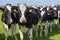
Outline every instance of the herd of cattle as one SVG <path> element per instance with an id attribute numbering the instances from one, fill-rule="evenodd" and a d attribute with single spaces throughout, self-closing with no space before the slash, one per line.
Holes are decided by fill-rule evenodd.
<path id="1" fill-rule="evenodd" d="M 37 26 L 38 22 L 42 24 L 44 21 L 46 25 L 45 24 L 45 28 L 46 32 L 45 30 L 45 36 L 47 36 L 48 32 L 48 25 L 49 27 L 48 22 L 50 22 L 50 30 L 52 33 L 52 24 L 53 26 L 52 22 L 54 19 L 58 19 L 59 21 L 59 25 L 60 23 L 60 6 L 53 6 L 55 5 L 49 6 L 41 6 L 43 7 L 32 6 L 30 7 L 25 4 L 17 4 L 17 6 L 12 6 L 11 4 L 7 4 L 3 7 L 5 8 L 0 8 L 0 10 L 4 11 L 3 12 L 2 17 L 2 22 L 4 30 L 5 36 L 5 40 L 7 40 L 8 37 L 7 33 L 8 29 L 10 29 L 11 27 L 12 33 L 12 38 L 15 37 L 15 40 L 18 40 L 16 36 L 16 25 L 18 22 L 19 27 L 20 39 L 23 40 L 24 35 L 23 37 L 23 31 L 27 30 L 29 30 L 29 36 L 30 40 L 32 40 L 32 31 L 33 29 L 32 28 L 34 25 L 35 29 L 34 29 L 36 32 L 36 36 L 38 36 L 38 32 L 37 31 L 38 27 Z M 40 31 L 40 36 L 42 36 L 42 34 L 43 28 L 41 24 L 41 28 L 40 26 L 41 30 Z M 59 26 L 60 28 L 60 25 Z M 25 27 L 25 30 L 24 29 Z"/>

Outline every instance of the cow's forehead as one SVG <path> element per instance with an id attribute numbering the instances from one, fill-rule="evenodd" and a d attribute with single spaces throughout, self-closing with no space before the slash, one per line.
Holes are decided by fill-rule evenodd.
<path id="1" fill-rule="evenodd" d="M 10 12 L 12 7 L 11 5 L 6 5 L 6 7 Z"/>
<path id="2" fill-rule="evenodd" d="M 20 10 L 26 10 L 26 5 L 24 4 L 20 4 L 19 7 Z"/>
<path id="3" fill-rule="evenodd" d="M 57 7 L 53 7 L 54 10 L 57 10 Z"/>

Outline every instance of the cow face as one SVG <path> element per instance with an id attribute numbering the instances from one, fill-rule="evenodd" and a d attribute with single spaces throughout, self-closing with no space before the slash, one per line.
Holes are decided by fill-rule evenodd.
<path id="1" fill-rule="evenodd" d="M 57 18 L 58 17 L 58 13 L 57 8 L 55 5 L 54 7 L 50 7 L 50 9 L 49 10 L 52 15 L 53 18 Z"/>
<path id="2" fill-rule="evenodd" d="M 40 8 L 41 14 L 40 12 L 41 17 L 40 18 L 40 22 L 42 22 L 45 18 L 47 14 L 47 10 L 45 6 L 44 8 L 42 7 Z"/>
<path id="3" fill-rule="evenodd" d="M 42 8 L 40 9 L 41 13 L 41 17 L 43 17 L 43 16 L 46 12 L 47 11 L 46 8 Z"/>
<path id="4" fill-rule="evenodd" d="M 6 16 L 7 14 L 7 20 L 6 18 L 7 22 L 7 23 L 11 24 L 9 23 L 12 23 L 11 12 L 11 8 L 12 8 L 11 4 L 6 4 L 5 8 L 6 6 L 5 11 L 6 13 L 7 11 Z"/>
<path id="5" fill-rule="evenodd" d="M 18 10 L 19 22 L 24 23 L 26 22 L 25 13 L 25 12 L 27 8 L 25 4 L 19 4 L 18 6 Z"/>

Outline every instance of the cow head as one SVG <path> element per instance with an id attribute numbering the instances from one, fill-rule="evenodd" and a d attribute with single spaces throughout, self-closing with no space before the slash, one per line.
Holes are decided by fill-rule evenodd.
<path id="1" fill-rule="evenodd" d="M 25 12 L 27 8 L 25 4 L 18 4 L 17 7 L 18 5 L 18 10 L 19 22 L 24 23 L 26 22 Z"/>
<path id="2" fill-rule="evenodd" d="M 5 13 L 7 17 L 6 21 L 7 19 L 7 23 L 10 23 L 8 24 L 12 23 L 11 12 L 12 5 L 10 4 L 6 4 L 6 5 L 4 9 L 4 13 Z"/>
<path id="3" fill-rule="evenodd" d="M 57 6 L 51 6 L 49 10 L 51 15 L 52 15 L 53 18 L 57 18 L 58 17 L 58 13 Z"/>

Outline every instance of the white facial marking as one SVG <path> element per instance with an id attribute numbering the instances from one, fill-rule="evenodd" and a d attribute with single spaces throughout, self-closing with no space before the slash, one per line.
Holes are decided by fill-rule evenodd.
<path id="1" fill-rule="evenodd" d="M 43 7 L 41 7 L 40 9 L 42 12 Z"/>
<path id="2" fill-rule="evenodd" d="M 8 30 L 8 25 L 3 22 L 2 23 L 4 27 L 4 28 Z"/>
<path id="3" fill-rule="evenodd" d="M 11 6 L 10 5 L 6 5 L 7 8 L 10 12 L 11 10 Z"/>
<path id="4" fill-rule="evenodd" d="M 44 15 L 45 11 L 41 11 L 41 17 Z"/>
<path id="5" fill-rule="evenodd" d="M 57 10 L 57 8 L 55 7 L 52 8 L 55 10 Z"/>
<path id="6" fill-rule="evenodd" d="M 26 9 L 26 7 L 23 3 L 22 5 L 21 3 L 20 8 L 22 14 L 21 18 L 25 18 L 24 14 Z"/>

